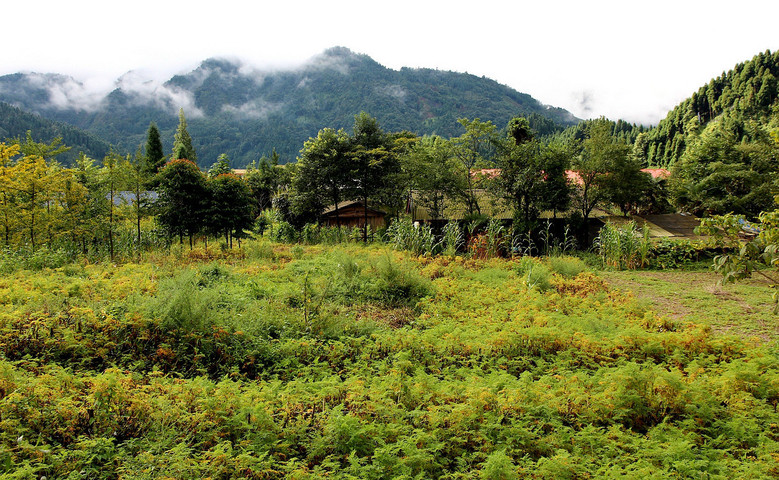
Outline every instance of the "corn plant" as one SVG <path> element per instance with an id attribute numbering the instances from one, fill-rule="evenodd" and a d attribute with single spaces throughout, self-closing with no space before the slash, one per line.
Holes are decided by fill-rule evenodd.
<path id="1" fill-rule="evenodd" d="M 443 229 L 443 237 L 442 242 L 443 250 L 443 254 L 451 257 L 455 256 L 457 251 L 464 245 L 464 238 L 459 226 L 456 222 L 448 222 Z"/>
<path id="2" fill-rule="evenodd" d="M 431 255 L 438 246 L 431 228 L 417 222 L 413 222 L 409 219 L 394 222 L 387 230 L 386 235 L 389 242 L 398 250 L 406 250 L 418 255 L 426 254 Z"/>
<path id="3" fill-rule="evenodd" d="M 640 232 L 634 220 L 620 227 L 609 222 L 600 231 L 598 236 L 595 240 L 594 245 L 602 259 L 604 266 L 620 269 L 633 269 L 647 266 L 651 248 L 648 226 L 644 225 Z"/>
<path id="4" fill-rule="evenodd" d="M 505 249 L 507 243 L 507 236 L 505 232 L 505 228 L 499 220 L 492 218 L 488 223 L 486 231 L 487 249 L 487 257 L 492 258 L 499 257 Z"/>

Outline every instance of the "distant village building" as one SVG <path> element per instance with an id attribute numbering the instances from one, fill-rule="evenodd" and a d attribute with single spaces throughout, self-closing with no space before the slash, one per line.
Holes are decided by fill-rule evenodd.
<path id="1" fill-rule="evenodd" d="M 322 215 L 324 224 L 328 226 L 357 227 L 363 227 L 367 221 L 367 225 L 375 230 L 386 226 L 386 213 L 380 210 L 369 207 L 365 207 L 362 201 L 345 201 L 338 204 L 337 213 L 334 205 L 332 205 L 325 210 Z"/>

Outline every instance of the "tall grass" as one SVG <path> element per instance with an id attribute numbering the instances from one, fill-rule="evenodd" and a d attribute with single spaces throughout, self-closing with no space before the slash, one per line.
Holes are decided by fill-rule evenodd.
<path id="1" fill-rule="evenodd" d="M 462 232 L 457 222 L 450 221 L 444 226 L 442 234 L 443 235 L 442 242 L 443 249 L 442 253 L 447 256 L 454 257 L 459 249 L 463 247 L 465 240 Z"/>
<path id="2" fill-rule="evenodd" d="M 600 231 L 594 242 L 594 246 L 600 256 L 604 266 L 619 269 L 631 269 L 642 268 L 648 266 L 651 249 L 651 244 L 649 236 L 649 228 L 645 223 L 640 230 L 634 220 L 621 226 L 608 222 Z"/>
<path id="3" fill-rule="evenodd" d="M 431 227 L 417 222 L 413 222 L 409 219 L 402 219 L 391 224 L 385 234 L 388 242 L 398 250 L 406 250 L 411 252 L 416 255 L 432 255 L 438 246 Z"/>

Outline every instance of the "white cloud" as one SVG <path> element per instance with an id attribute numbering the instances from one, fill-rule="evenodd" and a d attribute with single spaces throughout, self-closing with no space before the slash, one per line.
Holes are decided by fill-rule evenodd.
<path id="1" fill-rule="evenodd" d="M 263 119 L 268 117 L 272 113 L 279 110 L 283 107 L 283 103 L 276 103 L 266 102 L 260 99 L 248 102 L 237 107 L 230 105 L 223 106 L 222 111 L 247 118 L 258 119 Z"/>
<path id="2" fill-rule="evenodd" d="M 176 115 L 181 107 L 188 117 L 194 118 L 203 116 L 203 112 L 197 108 L 192 92 L 176 87 L 166 85 L 140 71 L 130 71 L 119 78 L 116 82 L 116 86 L 140 104 L 152 104 L 172 114 Z"/>
<path id="3" fill-rule="evenodd" d="M 32 86 L 34 86 L 45 89 L 48 94 L 50 107 L 57 109 L 71 109 L 90 112 L 98 109 L 101 105 L 105 97 L 106 92 L 105 88 L 95 88 L 95 85 L 86 84 L 78 81 L 73 78 L 62 75 L 53 75 L 47 74 L 29 73 L 26 78 Z"/>

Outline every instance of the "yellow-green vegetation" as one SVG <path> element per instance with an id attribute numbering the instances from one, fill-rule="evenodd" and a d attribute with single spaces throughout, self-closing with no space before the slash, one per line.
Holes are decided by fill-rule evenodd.
<path id="1" fill-rule="evenodd" d="M 645 478 L 775 478 L 779 473 L 779 352 L 775 342 L 754 343 L 714 332 L 709 324 L 659 314 L 648 305 L 614 288 L 575 258 L 466 259 L 458 256 L 416 257 L 379 245 L 291 246 L 255 239 L 232 251 L 180 250 L 149 255 L 142 263 L 108 264 L 66 263 L 58 267 L 10 268 L 0 280 L 0 474 L 4 478 L 312 478 L 374 479 Z"/>

